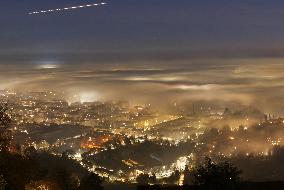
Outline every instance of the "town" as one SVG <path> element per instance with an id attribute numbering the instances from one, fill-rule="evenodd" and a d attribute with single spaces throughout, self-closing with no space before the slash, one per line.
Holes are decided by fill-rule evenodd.
<path id="1" fill-rule="evenodd" d="M 66 155 L 70 158 L 75 160 L 90 171 L 96 173 L 112 182 L 119 182 L 136 183 L 137 177 L 141 174 L 146 173 L 150 175 L 155 174 L 155 178 L 164 183 L 177 171 L 182 172 L 188 167 L 193 168 L 203 157 L 208 156 L 217 160 L 234 159 L 242 155 L 248 157 L 255 156 L 261 158 L 272 156 L 274 148 L 283 145 L 284 131 L 284 119 L 265 114 L 254 108 L 242 106 L 233 111 L 229 108 L 212 107 L 205 104 L 199 107 L 193 103 L 187 110 L 174 103 L 169 113 L 160 113 L 149 105 L 132 105 L 127 101 L 111 102 L 76 102 L 70 103 L 64 99 L 64 95 L 56 92 L 31 92 L 21 93 L 9 90 L 4 90 L 0 92 L 1 102 L 6 104 L 9 108 L 9 113 L 13 122 L 11 129 L 13 136 L 13 142 L 9 151 L 24 151 L 31 146 L 37 151 L 45 151 L 57 156 Z M 174 183 L 183 184 L 183 177 L 179 177 Z"/>

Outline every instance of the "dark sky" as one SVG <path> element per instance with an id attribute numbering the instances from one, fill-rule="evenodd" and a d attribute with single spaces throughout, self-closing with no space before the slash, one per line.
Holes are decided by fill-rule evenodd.
<path id="1" fill-rule="evenodd" d="M 220 0 L 106 0 L 107 6 L 97 7 L 45 15 L 27 15 L 31 11 L 100 2 L 92 0 L 11 0 L 0 2 L 0 21 L 1 25 L 0 40 L 0 48 L 1 56 L 6 56 L 26 54 L 36 54 L 40 56 L 47 56 L 51 54 L 75 53 L 102 54 L 104 58 L 116 54 L 132 57 L 148 55 L 187 56 L 265 56 L 281 56 L 284 48 L 284 27 L 283 23 L 284 13 L 284 0 L 240 0 L 236 1 Z"/>

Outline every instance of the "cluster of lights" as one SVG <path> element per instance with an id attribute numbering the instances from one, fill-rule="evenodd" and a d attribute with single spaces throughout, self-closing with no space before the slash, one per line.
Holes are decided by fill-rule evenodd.
<path id="1" fill-rule="evenodd" d="M 99 6 L 108 4 L 104 2 L 100 3 L 90 4 L 75 6 L 62 8 L 53 9 L 45 10 L 30 12 L 27 14 L 31 15 L 40 14 L 44 14 L 56 12 L 65 11 L 77 9 L 86 8 Z"/>

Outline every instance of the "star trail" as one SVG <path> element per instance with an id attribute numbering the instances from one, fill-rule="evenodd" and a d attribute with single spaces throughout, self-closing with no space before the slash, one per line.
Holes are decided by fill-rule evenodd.
<path id="1" fill-rule="evenodd" d="M 75 6 L 73 6 L 61 8 L 52 9 L 42 10 L 30 12 L 27 14 L 32 15 L 43 14 L 56 13 L 64 11 L 71 11 L 76 9 L 80 9 L 94 7 L 106 5 L 108 3 L 102 2 L 101 3 L 87 4 Z"/>

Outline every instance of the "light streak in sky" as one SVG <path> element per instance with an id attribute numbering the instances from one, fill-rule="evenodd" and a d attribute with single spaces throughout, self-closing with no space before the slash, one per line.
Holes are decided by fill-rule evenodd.
<path id="1" fill-rule="evenodd" d="M 42 10 L 31 12 L 27 13 L 30 15 L 43 14 L 54 13 L 64 11 L 68 11 L 78 9 L 87 8 L 99 6 L 105 5 L 108 3 L 102 2 L 100 3 L 88 4 L 76 6 L 67 7 L 54 9 Z"/>

